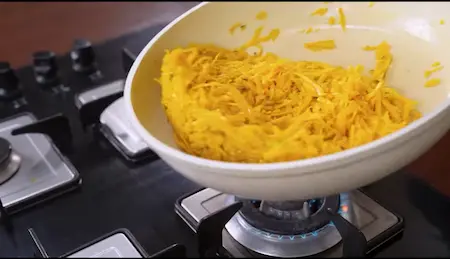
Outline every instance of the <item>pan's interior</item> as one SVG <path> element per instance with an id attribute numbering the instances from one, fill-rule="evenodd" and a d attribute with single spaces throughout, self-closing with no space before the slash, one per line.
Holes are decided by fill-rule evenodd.
<path id="1" fill-rule="evenodd" d="M 153 79 L 159 77 L 161 61 L 165 50 L 181 46 L 194 42 L 219 44 L 226 47 L 239 46 L 250 38 L 257 27 L 263 25 L 267 32 L 271 29 L 278 28 L 282 31 L 275 43 L 268 43 L 264 45 L 265 50 L 273 52 L 281 56 L 299 60 L 317 60 L 339 65 L 351 65 L 362 64 L 367 69 L 373 68 L 375 61 L 373 53 L 361 50 L 364 45 L 375 45 L 384 40 L 391 44 L 394 60 L 388 76 L 388 82 L 408 97 L 418 100 L 420 111 L 424 114 L 434 109 L 447 98 L 450 86 L 450 73 L 445 72 L 450 68 L 450 2 L 377 2 L 370 8 L 368 2 L 355 3 L 291 2 L 215 2 L 207 4 L 188 15 L 163 34 L 148 51 L 139 66 L 132 81 L 131 100 L 134 110 L 141 124 L 147 129 L 149 133 L 164 143 L 176 148 L 173 140 L 172 131 L 160 104 L 160 87 Z M 442 80 L 439 86 L 432 88 L 425 88 L 424 71 L 431 68 L 431 64 L 437 61 L 441 62 L 445 69 L 434 75 Z M 312 52 L 303 48 L 304 42 L 335 39 L 337 48 L 330 51 Z M 329 15 L 337 16 L 337 7 L 342 7 L 347 18 L 347 29 L 344 33 L 339 25 L 330 26 L 327 22 Z M 229 27 L 238 21 L 247 24 L 247 29 L 232 36 L 228 33 Z M 310 13 L 321 7 L 329 7 L 329 12 L 324 16 L 311 16 Z M 256 20 L 255 16 L 260 11 L 266 11 L 269 17 L 263 21 Z M 306 34 L 297 31 L 311 27 L 320 28 L 318 32 Z M 439 20 L 448 18 L 447 24 L 441 25 Z"/>

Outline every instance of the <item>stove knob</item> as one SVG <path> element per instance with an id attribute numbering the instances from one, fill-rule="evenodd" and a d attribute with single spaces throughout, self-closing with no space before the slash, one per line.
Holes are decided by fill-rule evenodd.
<path id="1" fill-rule="evenodd" d="M 16 75 L 14 71 L 10 66 L 11 65 L 7 62 L 0 62 L 0 100 L 8 101 L 11 100 L 21 97 L 22 95 L 21 91 L 19 87 L 19 80 Z"/>
<path id="2" fill-rule="evenodd" d="M 74 41 L 73 47 L 70 55 L 72 62 L 72 67 L 75 71 L 80 72 L 93 72 L 97 70 L 94 50 L 90 42 L 82 39 L 79 39 Z"/>
<path id="3" fill-rule="evenodd" d="M 33 53 L 33 61 L 35 77 L 36 81 L 38 84 L 51 87 L 51 86 L 55 86 L 59 84 L 58 69 L 56 61 L 56 56 L 54 52 L 48 51 L 41 51 Z"/>

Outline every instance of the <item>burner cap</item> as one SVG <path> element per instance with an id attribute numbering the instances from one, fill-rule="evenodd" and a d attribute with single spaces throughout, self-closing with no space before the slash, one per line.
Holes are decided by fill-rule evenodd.
<path id="1" fill-rule="evenodd" d="M 0 184 L 4 183 L 5 182 L 11 178 L 18 170 L 20 166 L 20 162 L 21 160 L 20 156 L 19 156 L 13 152 L 12 147 L 9 141 L 5 139 L 0 137 Z"/>
<path id="2" fill-rule="evenodd" d="M 256 228 L 270 233 L 284 235 L 292 235 L 305 234 L 319 229 L 330 222 L 326 209 L 329 208 L 334 211 L 338 211 L 340 200 L 339 195 L 327 197 L 326 198 L 303 201 L 272 202 L 266 201 L 242 200 L 243 206 L 239 212 L 244 219 L 251 225 Z"/>

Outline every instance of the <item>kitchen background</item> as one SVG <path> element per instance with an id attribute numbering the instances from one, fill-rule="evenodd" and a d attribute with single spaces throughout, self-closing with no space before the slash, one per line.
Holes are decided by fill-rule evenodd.
<path id="1" fill-rule="evenodd" d="M 0 4 L 0 61 L 8 61 L 13 68 L 17 69 L 32 64 L 32 54 L 39 50 L 50 50 L 61 56 L 70 51 L 74 39 L 80 38 L 87 39 L 94 45 L 98 45 L 109 40 L 154 26 L 163 26 L 199 2 L 67 2 L 63 3 L 47 2 L 12 2 L 8 3 L 4 2 Z M 450 132 L 434 146 L 430 151 L 408 166 L 404 171 L 419 177 L 443 194 L 450 197 L 450 161 L 447 150 L 450 146 Z M 102 183 L 95 176 L 86 174 L 88 181 L 83 182 L 89 189 L 90 183 Z M 56 220 L 53 230 L 57 230 L 62 224 L 58 225 Z M 59 248 L 55 245 L 53 249 L 59 251 L 67 248 Z M 111 172 L 112 177 L 120 177 L 119 173 L 115 174 Z M 44 214 L 37 211 L 36 214 L 45 218 Z M 152 240 L 146 240 L 143 245 L 148 245 Z M 155 167 L 164 167 L 157 161 Z M 130 176 L 130 181 L 139 180 Z M 52 248 L 52 244 L 47 241 L 47 246 Z M 102 53 L 107 53 L 107 46 Z M 77 235 L 73 233 L 74 239 L 77 239 Z M 22 221 L 19 215 L 19 226 Z M 0 224 L 2 211 L 0 209 Z M 125 196 L 128 191 L 124 189 Z M 172 211 L 172 207 L 166 210 Z M 107 68 L 105 74 L 109 73 Z M 2 251 L 0 245 L 0 256 Z"/>

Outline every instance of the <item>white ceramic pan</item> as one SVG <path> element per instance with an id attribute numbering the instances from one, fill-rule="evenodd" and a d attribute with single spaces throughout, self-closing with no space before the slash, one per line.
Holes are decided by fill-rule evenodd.
<path id="1" fill-rule="evenodd" d="M 347 3 L 343 2 L 328 3 L 329 13 L 322 17 L 312 17 L 309 13 L 326 4 L 318 2 L 214 2 L 200 4 L 182 15 L 167 26 L 149 42 L 139 55 L 127 77 L 124 96 L 131 125 L 145 141 L 153 151 L 178 172 L 201 185 L 246 198 L 273 200 L 295 200 L 325 196 L 358 188 L 378 180 L 400 169 L 424 153 L 446 133 L 450 125 L 450 102 L 448 95 L 450 88 L 450 2 L 377 2 L 370 8 L 368 2 Z M 278 28 L 282 31 L 276 42 L 264 45 L 264 49 L 292 59 L 319 60 L 342 65 L 362 64 L 366 67 L 374 67 L 374 53 L 361 50 L 362 46 L 375 45 L 384 40 L 391 44 L 394 60 L 388 80 L 405 95 L 419 101 L 419 108 L 424 116 L 408 126 L 392 134 L 371 143 L 331 155 L 297 161 L 266 164 L 246 164 L 221 162 L 194 157 L 179 150 L 174 143 L 170 126 L 160 104 L 160 87 L 153 79 L 159 77 L 161 61 L 165 50 L 194 42 L 220 44 L 227 47 L 239 46 L 251 37 L 256 27 L 263 24 L 268 28 Z M 424 72 L 434 61 L 440 61 L 445 67 L 438 75 L 442 82 L 438 87 L 424 88 Z M 332 51 L 312 52 L 303 48 L 303 42 L 322 39 L 334 39 L 338 48 Z M 339 25 L 331 26 L 327 24 L 327 16 L 336 14 L 336 7 L 342 7 L 347 18 L 347 31 L 343 32 Z M 239 21 L 247 23 L 246 31 L 231 36 L 228 32 L 230 26 Z M 320 27 L 320 31 L 306 35 L 297 32 L 311 26 Z M 255 21 L 255 15 L 262 10 L 267 11 L 269 17 L 264 21 Z M 449 18 L 448 25 L 440 23 L 440 19 Z"/>

